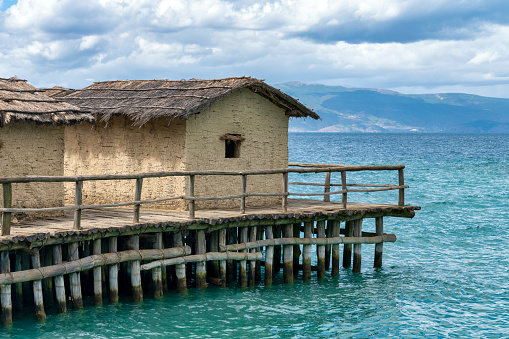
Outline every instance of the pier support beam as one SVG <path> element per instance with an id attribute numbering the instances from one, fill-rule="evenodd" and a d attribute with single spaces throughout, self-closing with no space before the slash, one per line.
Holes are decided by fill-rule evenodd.
<path id="1" fill-rule="evenodd" d="M 353 267 L 352 271 L 355 272 L 360 272 L 361 270 L 361 244 L 354 244 L 353 249 L 354 254 L 353 263 Z M 363 219 L 359 219 L 354 222 L 354 237 L 362 237 L 362 225 Z"/>
<path id="2" fill-rule="evenodd" d="M 273 272 L 273 276 L 279 274 L 281 267 L 281 261 L 282 247 L 281 245 L 278 245 L 274 246 L 274 257 Z M 274 225 L 273 228 L 273 237 L 276 238 L 281 238 L 282 230 L 282 226 L 278 225 Z"/>
<path id="3" fill-rule="evenodd" d="M 15 286 L 15 296 L 13 305 L 14 309 L 15 312 L 19 312 L 23 310 L 23 283 L 16 283 Z M 22 266 L 23 258 L 21 251 L 16 251 L 15 258 L 15 271 L 21 271 L 23 270 Z"/>
<path id="4" fill-rule="evenodd" d="M 232 260 L 227 260 L 227 282 L 232 283 L 230 282 L 235 282 L 237 278 L 237 262 Z M 237 244 L 237 233 L 238 229 L 237 227 L 233 227 L 226 230 L 227 234 L 227 244 Z"/>
<path id="5" fill-rule="evenodd" d="M 62 274 L 54 278 L 55 292 L 57 303 L 57 313 L 63 313 L 67 312 L 66 297 L 64 278 Z M 54 245 L 53 248 L 53 264 L 56 265 L 62 264 L 62 249 L 61 245 Z"/>
<path id="6" fill-rule="evenodd" d="M 206 262 L 196 262 L 196 287 L 202 289 L 207 288 L 206 275 L 207 274 L 206 269 Z M 206 254 L 206 247 L 205 230 L 197 230 L 196 233 L 197 234 L 196 239 L 196 254 Z"/>
<path id="7" fill-rule="evenodd" d="M 288 284 L 292 284 L 294 275 L 293 274 L 293 245 L 284 245 L 283 248 L 284 253 L 283 255 L 284 259 L 283 268 L 284 282 Z M 293 224 L 284 225 L 285 233 L 285 237 L 289 238 L 293 238 Z"/>
<path id="8" fill-rule="evenodd" d="M 293 264 L 294 276 L 298 275 L 301 250 L 300 245 L 294 245 L 293 248 Z M 301 223 L 296 223 L 294 224 L 293 225 L 293 237 L 296 238 L 300 238 L 301 228 Z"/>
<path id="9" fill-rule="evenodd" d="M 323 279 L 325 276 L 325 245 L 318 245 L 316 246 L 317 250 L 317 262 L 318 270 L 317 275 L 318 279 Z M 317 238 L 325 238 L 325 221 L 317 221 L 316 226 L 317 224 Z"/>
<path id="10" fill-rule="evenodd" d="M 83 307 L 81 285 L 80 272 L 76 273 L 72 273 L 69 275 L 70 287 L 70 291 L 74 309 L 82 309 Z M 68 249 L 69 253 L 69 260 L 79 260 L 78 244 L 77 242 L 69 243 Z"/>
<path id="11" fill-rule="evenodd" d="M 329 244 L 325 246 L 325 269 L 327 272 L 330 268 L 331 260 L 331 245 Z M 327 238 L 331 238 L 332 236 L 332 231 L 334 220 L 327 220 L 326 225 L 326 229 L 325 233 Z"/>
<path id="12" fill-rule="evenodd" d="M 46 320 L 46 314 L 44 308 L 43 294 L 42 287 L 42 280 L 34 280 L 33 283 L 34 302 L 35 306 L 35 311 L 37 320 L 42 321 Z M 39 248 L 34 248 L 36 249 L 32 249 L 31 258 L 33 268 L 36 269 L 40 268 L 40 259 Z"/>
<path id="13" fill-rule="evenodd" d="M 221 260 L 219 263 L 219 277 L 222 282 L 221 287 L 226 287 L 227 275 L 227 264 L 226 260 Z M 225 246 L 226 244 L 226 229 L 222 229 L 218 231 L 218 242 L 219 246 Z"/>
<path id="14" fill-rule="evenodd" d="M 256 270 L 256 262 L 257 261 L 253 260 L 249 262 L 249 269 L 248 286 L 252 288 L 255 284 Z M 257 226 L 252 226 L 254 227 L 250 227 L 249 241 L 252 242 L 256 242 L 257 240 L 257 236 L 256 238 L 257 232 Z M 254 248 L 249 250 L 250 253 L 254 253 L 256 252 L 256 248 Z"/>
<path id="15" fill-rule="evenodd" d="M 118 303 L 118 280 L 119 264 L 114 264 L 109 267 L 109 299 L 111 303 Z M 116 253 L 118 249 L 118 237 L 111 237 L 109 240 L 109 253 Z"/>
<path id="16" fill-rule="evenodd" d="M 348 269 L 351 265 L 351 261 L 352 261 L 351 257 L 352 251 L 352 245 L 350 244 L 345 244 L 344 246 L 343 261 L 343 267 Z M 352 237 L 353 235 L 353 221 L 346 221 L 345 224 L 345 237 Z"/>
<path id="17" fill-rule="evenodd" d="M 152 269 L 152 277 L 154 292 L 154 296 L 155 298 L 164 296 L 163 295 L 163 288 L 162 271 L 162 267 L 157 267 Z M 155 233 L 154 238 L 153 248 L 156 249 L 162 249 L 163 247 L 163 237 L 162 232 L 157 232 L 159 233 Z"/>
<path id="18" fill-rule="evenodd" d="M 383 247 L 383 243 L 376 243 L 375 246 L 374 264 L 374 268 L 381 268 L 382 266 Z M 377 217 L 376 219 L 375 217 L 376 231 L 376 235 L 383 235 L 383 217 Z"/>
<path id="19" fill-rule="evenodd" d="M 2 285 L 0 288 L 1 298 L 0 296 L 1 302 L 1 320 L 3 324 L 12 324 L 12 303 L 11 288 L 11 284 L 8 285 Z M 10 273 L 10 264 L 9 251 L 1 251 L 1 260 L 0 269 L 1 273 Z"/>
<path id="20" fill-rule="evenodd" d="M 339 259 L 340 255 L 340 251 L 339 244 L 336 244 L 332 245 L 332 263 L 331 276 L 335 276 L 339 275 L 339 269 L 340 263 Z M 332 237 L 339 237 L 340 235 L 340 222 L 336 220 L 334 220 L 332 224 Z"/>
<path id="21" fill-rule="evenodd" d="M 140 264 L 140 260 L 130 261 L 131 275 L 131 283 L 133 298 L 133 302 L 139 302 L 143 301 L 143 293 L 141 281 Z M 139 235 L 133 235 L 128 238 L 127 244 L 127 250 L 139 250 Z"/>
<path id="22" fill-rule="evenodd" d="M 247 287 L 247 262 L 246 260 L 242 260 L 241 262 L 240 260 L 239 275 L 239 283 L 241 288 Z M 240 243 L 244 243 L 248 242 L 248 228 L 243 226 L 240 230 L 239 244 Z M 247 250 L 242 250 L 242 252 L 247 253 Z"/>
<path id="23" fill-rule="evenodd" d="M 308 245 L 303 245 L 303 257 L 302 261 L 303 271 L 303 280 L 306 281 L 310 281 L 311 279 L 311 249 L 312 245 L 310 244 Z M 304 222 L 304 238 L 312 238 L 313 230 L 314 226 L 314 222 Z"/>
<path id="24" fill-rule="evenodd" d="M 93 269 L 93 279 L 94 301 L 94 305 L 97 306 L 101 306 L 102 304 L 102 267 L 97 267 Z M 101 254 L 102 250 L 101 247 L 101 239 L 95 239 L 93 242 L 93 254 L 96 255 Z"/>
<path id="25" fill-rule="evenodd" d="M 177 287 L 177 292 L 180 293 L 187 293 L 186 265 L 184 264 L 180 264 L 175 266 L 176 277 L 177 281 L 176 283 Z M 173 235 L 173 243 L 174 247 L 178 247 L 183 246 L 182 231 L 176 231 Z"/>
<path id="26" fill-rule="evenodd" d="M 266 246 L 265 251 L 265 286 L 272 286 L 273 273 L 274 253 L 274 246 Z M 265 227 L 265 238 L 268 239 L 273 239 L 273 226 L 270 226 L 270 225 Z"/>

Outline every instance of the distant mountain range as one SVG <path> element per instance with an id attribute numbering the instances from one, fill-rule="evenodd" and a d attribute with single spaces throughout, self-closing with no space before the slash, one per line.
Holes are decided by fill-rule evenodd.
<path id="1" fill-rule="evenodd" d="M 290 131 L 347 132 L 426 132 L 477 133 L 509 133 L 509 99 L 484 97 L 475 95 L 451 93 L 445 94 L 416 94 L 409 95 L 387 90 L 359 88 L 349 88 L 338 86 L 329 86 L 318 84 L 309 84 L 301 82 L 289 82 L 274 85 L 284 92 L 298 99 L 321 116 L 322 120 L 302 119 L 291 119 L 290 124 Z"/>

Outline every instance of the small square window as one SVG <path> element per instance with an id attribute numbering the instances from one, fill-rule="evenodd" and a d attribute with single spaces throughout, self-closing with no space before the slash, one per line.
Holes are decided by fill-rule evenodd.
<path id="1" fill-rule="evenodd" d="M 240 156 L 240 152 L 241 142 L 245 140 L 246 139 L 239 134 L 225 134 L 221 136 L 220 135 L 220 139 L 225 141 L 225 158 L 239 158 Z"/>

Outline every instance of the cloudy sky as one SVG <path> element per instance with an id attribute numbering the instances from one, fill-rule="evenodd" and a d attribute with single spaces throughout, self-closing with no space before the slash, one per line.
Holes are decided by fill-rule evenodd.
<path id="1" fill-rule="evenodd" d="M 288 81 L 300 81 L 334 85 L 391 89 L 407 93 L 462 92 L 497 97 L 509 97 L 509 7 L 506 0 L 271 0 L 265 1 L 245 0 L 0 0 L 0 77 L 18 76 L 39 87 L 58 85 L 74 88 L 80 88 L 101 80 L 215 78 L 247 75 L 267 80 L 271 84 Z"/>

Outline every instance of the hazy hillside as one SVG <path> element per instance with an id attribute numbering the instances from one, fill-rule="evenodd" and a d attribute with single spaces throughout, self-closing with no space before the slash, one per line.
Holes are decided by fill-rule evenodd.
<path id="1" fill-rule="evenodd" d="M 323 118 L 319 122 L 311 119 L 292 119 L 290 123 L 291 131 L 353 132 L 461 132 L 484 133 L 509 133 L 509 99 L 491 98 L 465 94 L 437 94 L 407 95 L 388 90 L 347 88 L 338 86 L 327 86 L 319 84 L 308 84 L 300 82 L 290 82 L 274 85 L 279 89 L 297 98 L 304 104 L 313 109 Z"/>

